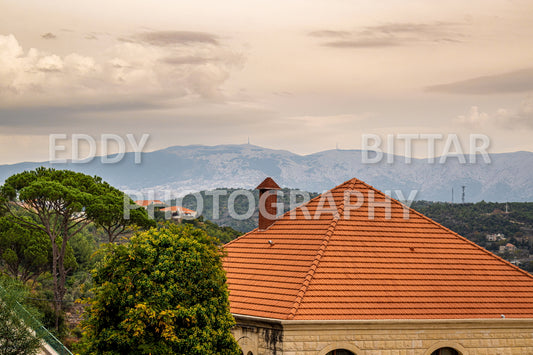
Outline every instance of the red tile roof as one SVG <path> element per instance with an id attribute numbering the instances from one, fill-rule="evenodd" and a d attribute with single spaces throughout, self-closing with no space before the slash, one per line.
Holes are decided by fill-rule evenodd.
<path id="1" fill-rule="evenodd" d="M 164 212 L 168 211 L 175 212 L 179 212 L 187 214 L 193 214 L 197 212 L 195 211 L 184 207 L 178 206 L 169 206 L 171 207 L 166 207 L 161 209 L 160 211 Z"/>
<path id="2" fill-rule="evenodd" d="M 235 314 L 281 319 L 307 320 L 420 319 L 455 319 L 500 318 L 502 314 L 507 318 L 533 318 L 533 276 L 424 216 L 408 208 L 357 179 L 352 179 L 284 215 L 267 230 L 261 231 L 255 230 L 227 244 L 224 262 L 229 286 L 231 311 Z M 329 201 L 337 207 L 327 212 L 322 211 L 330 206 Z M 358 191 L 360 200 L 364 200 L 360 207 L 356 206 Z M 345 192 L 350 194 L 350 201 L 344 202 Z M 390 210 L 382 205 L 390 200 Z"/>
<path id="3" fill-rule="evenodd" d="M 137 204 L 137 205 L 145 207 L 151 205 L 151 204 L 156 205 L 164 205 L 166 204 L 159 200 L 138 200 L 134 202 Z"/>

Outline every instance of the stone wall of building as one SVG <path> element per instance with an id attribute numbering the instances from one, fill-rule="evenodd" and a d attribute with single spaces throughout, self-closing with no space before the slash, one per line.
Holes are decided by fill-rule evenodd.
<path id="1" fill-rule="evenodd" d="M 278 321 L 271 323 L 248 319 L 240 319 L 234 333 L 242 348 L 244 355 L 325 355 L 330 351 L 336 349 L 347 349 L 358 355 L 430 355 L 434 350 L 445 347 L 455 348 L 461 355 L 514 355 L 533 354 L 533 320 L 498 319 L 486 320 L 425 320 L 391 321 Z"/>
<path id="2" fill-rule="evenodd" d="M 241 347 L 244 355 L 270 354 L 275 355 L 279 355 L 283 354 L 283 329 L 280 321 L 264 321 L 259 319 L 247 318 L 243 319 L 236 316 L 237 325 L 232 331 L 235 338 Z"/>

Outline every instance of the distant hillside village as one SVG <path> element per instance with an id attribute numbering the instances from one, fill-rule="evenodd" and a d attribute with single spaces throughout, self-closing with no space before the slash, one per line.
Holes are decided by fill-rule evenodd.
<path id="1" fill-rule="evenodd" d="M 453 203 L 418 201 L 414 201 L 411 207 L 481 246 L 529 272 L 533 272 L 533 203 L 514 202 L 510 203 Z M 212 196 L 204 191 L 199 193 L 203 200 L 204 206 L 201 216 L 223 227 L 230 227 L 242 233 L 246 233 L 257 227 L 258 213 L 257 209 L 258 201 L 257 190 L 247 190 L 254 194 L 256 202 L 255 211 L 251 217 L 243 220 L 236 220 L 229 215 L 227 206 L 228 202 L 228 196 L 237 189 L 220 189 L 228 192 L 219 196 L 219 206 L 220 214 L 217 218 L 213 218 L 213 203 Z M 190 220 L 200 217 L 196 210 L 196 197 L 189 195 L 183 198 L 182 202 L 183 206 L 178 206 L 176 200 L 165 202 L 158 200 L 139 200 L 134 202 L 146 209 L 159 220 L 170 219 L 179 221 L 184 220 Z M 238 211 L 244 211 L 248 209 L 248 201 L 243 198 L 238 198 L 234 200 L 234 209 Z M 289 196 L 291 189 L 281 189 L 283 196 L 280 200 L 285 212 L 289 209 Z M 297 190 L 311 198 L 316 197 L 317 193 L 304 192 Z"/>
<path id="2" fill-rule="evenodd" d="M 180 206 L 173 206 L 163 202 L 160 200 L 136 200 L 135 203 L 140 206 L 146 209 L 149 213 L 149 214 L 153 215 L 157 212 L 169 218 L 180 220 L 184 218 L 191 219 L 197 217 L 197 212 L 193 210 Z"/>
<path id="3" fill-rule="evenodd" d="M 533 272 L 533 203 L 520 203 L 516 202 L 502 203 L 483 202 L 475 203 L 455 204 L 438 202 L 414 201 L 411 207 L 479 245 L 520 267 L 530 272 Z"/>

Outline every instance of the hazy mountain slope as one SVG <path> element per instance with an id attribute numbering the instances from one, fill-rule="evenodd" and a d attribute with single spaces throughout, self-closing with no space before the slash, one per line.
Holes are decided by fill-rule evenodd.
<path id="1" fill-rule="evenodd" d="M 461 201 L 461 186 L 466 186 L 466 201 L 533 201 L 533 152 L 518 152 L 491 155 L 492 163 L 487 165 L 479 156 L 476 164 L 459 164 L 457 158 L 448 158 L 445 164 L 430 164 L 427 160 L 415 159 L 408 165 L 403 157 L 395 156 L 393 164 L 388 164 L 384 158 L 379 164 L 363 164 L 360 150 L 331 150 L 303 156 L 286 151 L 269 149 L 251 145 L 234 145 L 204 146 L 194 145 L 190 146 L 178 146 L 142 154 L 142 164 L 134 164 L 134 154 L 129 152 L 119 164 L 102 164 L 99 157 L 87 164 L 74 164 L 24 163 L 0 166 L 0 181 L 15 173 L 43 165 L 58 168 L 66 168 L 102 177 L 119 188 L 130 190 L 156 190 L 160 197 L 165 189 L 176 194 L 225 187 L 253 188 L 266 176 L 271 176 L 282 186 L 320 192 L 351 178 L 356 177 L 382 190 L 401 190 L 406 198 L 412 190 L 417 190 L 417 199 L 451 201 L 453 187 L 455 202 Z"/>

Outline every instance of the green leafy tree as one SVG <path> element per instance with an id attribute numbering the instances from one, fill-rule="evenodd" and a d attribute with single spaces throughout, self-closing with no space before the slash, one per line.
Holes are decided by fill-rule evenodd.
<path id="1" fill-rule="evenodd" d="M 4 278 L 0 278 L 0 355 L 29 355 L 36 354 L 40 344 L 40 339 L 36 337 L 28 326 L 23 320 L 20 313 L 22 308 L 18 301 L 23 299 L 27 292 L 24 288 L 8 279 Z"/>
<path id="2" fill-rule="evenodd" d="M 0 260 L 4 268 L 12 277 L 17 278 L 24 283 L 31 279 L 35 279 L 41 274 L 49 269 L 51 258 L 51 245 L 50 241 L 45 233 L 39 230 L 32 230 L 23 225 L 16 223 L 11 219 L 3 216 L 0 220 Z"/>
<path id="3" fill-rule="evenodd" d="M 23 225 L 18 224 L 7 217 L 2 217 L 0 220 L 0 263 L 5 271 L 14 278 L 18 279 L 24 284 L 31 280 L 36 281 L 40 275 L 51 269 L 52 259 L 51 243 L 47 236 L 42 231 L 30 229 Z M 74 252 L 69 243 L 67 243 L 65 254 L 64 263 L 67 273 L 77 268 L 78 264 Z"/>
<path id="4" fill-rule="evenodd" d="M 19 224 L 44 232 L 50 238 L 52 250 L 52 271 L 54 294 L 54 305 L 56 316 L 56 329 L 59 325 L 59 319 L 62 309 L 62 301 L 66 292 L 65 284 L 68 268 L 65 258 L 69 247 L 68 241 L 91 222 L 105 224 L 108 204 L 119 205 L 122 209 L 123 202 L 111 197 L 116 195 L 118 190 L 112 188 L 99 177 L 93 177 L 67 170 L 46 169 L 42 167 L 32 171 L 26 171 L 9 177 L 0 190 L 0 197 L 4 210 Z M 32 215 L 33 219 L 23 218 L 15 210 L 23 208 L 28 214 Z"/>
<path id="5" fill-rule="evenodd" d="M 201 230 L 186 226 L 170 225 L 160 230 L 153 229 L 138 234 L 131 238 L 130 243 L 121 245 L 107 244 L 104 259 L 94 274 L 94 297 L 90 299 L 84 322 L 86 352 L 93 354 L 239 354 L 238 346 L 230 332 L 234 320 L 229 310 L 228 292 L 222 262 L 222 254 L 218 241 Z"/>
<path id="6" fill-rule="evenodd" d="M 148 229 L 156 226 L 156 222 L 149 218 L 147 211 L 143 208 L 139 206 L 130 210 L 127 206 L 133 206 L 135 204 L 128 195 L 104 182 L 99 187 L 101 197 L 93 204 L 87 208 L 87 212 L 99 217 L 95 219 L 96 225 L 102 228 L 106 234 L 110 243 L 115 242 L 119 236 L 123 235 L 129 232 L 133 226 L 136 226 Z M 125 208 L 129 209 L 125 214 Z"/>
<path id="7" fill-rule="evenodd" d="M 206 219 L 202 216 L 194 219 L 185 219 L 178 223 L 193 225 L 191 226 L 205 231 L 209 235 L 216 238 L 224 244 L 229 242 L 243 234 L 237 231 L 230 227 L 226 226 L 222 227 Z M 177 223 L 174 221 L 168 221 L 171 223 Z"/>

